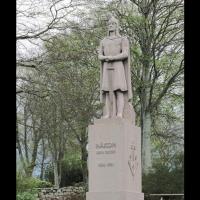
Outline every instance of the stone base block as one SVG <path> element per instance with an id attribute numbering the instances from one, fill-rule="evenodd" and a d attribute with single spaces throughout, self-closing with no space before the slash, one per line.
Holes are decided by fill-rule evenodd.
<path id="1" fill-rule="evenodd" d="M 86 199 L 89 200 L 144 200 L 144 193 L 126 192 L 128 191 L 121 191 L 119 192 L 87 192 L 86 195 Z"/>
<path id="2" fill-rule="evenodd" d="M 88 159 L 89 163 L 89 192 L 122 191 L 126 191 L 140 193 L 141 191 L 141 146 L 141 135 L 140 128 L 135 126 L 126 119 L 115 118 L 117 119 L 108 119 L 110 120 L 103 119 L 95 121 L 94 125 L 89 126 L 89 155 Z"/>

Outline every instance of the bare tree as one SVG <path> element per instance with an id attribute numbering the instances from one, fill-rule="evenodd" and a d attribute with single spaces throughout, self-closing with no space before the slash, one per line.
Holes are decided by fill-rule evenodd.
<path id="1" fill-rule="evenodd" d="M 158 108 L 162 100 L 177 83 L 181 85 L 180 80 L 183 80 L 184 63 L 183 56 L 183 0 L 177 0 L 167 1 L 163 0 L 132 0 L 128 1 L 119 1 L 116 8 L 116 3 L 112 3 L 109 9 L 121 20 L 121 31 L 128 36 L 131 43 L 132 67 L 133 94 L 135 94 L 133 101 L 136 112 L 140 119 L 140 123 L 142 131 L 142 163 L 144 173 L 148 173 L 152 165 L 151 150 L 152 117 L 154 113 L 153 111 Z"/>
<path id="2" fill-rule="evenodd" d="M 30 98 L 26 98 L 24 107 L 21 109 L 25 110 L 22 112 L 18 111 L 18 116 L 17 127 L 21 126 L 20 127 L 20 130 L 18 127 L 17 137 L 18 151 L 21 162 L 22 162 L 25 173 L 27 176 L 31 176 L 36 165 L 36 163 L 38 148 L 39 143 L 43 135 L 43 117 L 40 112 L 40 116 L 37 109 L 38 105 L 34 105 L 35 102 L 31 99 L 30 101 Z"/>

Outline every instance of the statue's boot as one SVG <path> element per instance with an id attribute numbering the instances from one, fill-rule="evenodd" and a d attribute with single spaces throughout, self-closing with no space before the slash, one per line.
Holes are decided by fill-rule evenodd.
<path id="1" fill-rule="evenodd" d="M 105 119 L 109 118 L 109 115 L 106 115 L 101 118 Z"/>
<path id="2" fill-rule="evenodd" d="M 122 113 L 118 113 L 117 116 L 119 118 L 123 118 Z"/>

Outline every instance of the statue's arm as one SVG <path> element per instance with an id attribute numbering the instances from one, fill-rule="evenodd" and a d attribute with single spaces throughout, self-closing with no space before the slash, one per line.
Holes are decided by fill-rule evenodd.
<path id="1" fill-rule="evenodd" d="M 123 38 L 122 41 L 122 52 L 119 54 L 114 56 L 110 56 L 109 60 L 114 61 L 116 61 L 120 60 L 120 61 L 128 58 L 129 46 L 129 42 L 127 38 Z"/>
<path id="2" fill-rule="evenodd" d="M 100 44 L 99 51 L 98 59 L 102 61 L 105 61 L 107 57 L 108 56 L 104 56 L 103 47 L 103 43 L 101 40 Z"/>

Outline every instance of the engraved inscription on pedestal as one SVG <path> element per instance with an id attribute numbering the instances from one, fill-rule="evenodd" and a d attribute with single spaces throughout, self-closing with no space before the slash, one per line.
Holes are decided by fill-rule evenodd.
<path id="1" fill-rule="evenodd" d="M 100 142 L 102 143 L 96 144 L 96 155 L 105 154 L 115 154 L 116 152 L 116 144 L 112 142 L 113 143 L 106 143 Z"/>
<path id="2" fill-rule="evenodd" d="M 109 155 L 116 154 L 116 145 L 117 147 L 116 143 L 112 142 L 108 142 L 104 143 L 105 142 L 101 142 L 97 144 L 96 145 L 96 150 L 97 160 L 99 156 L 103 155 L 104 156 L 104 160 L 102 163 L 102 161 L 97 163 L 97 166 L 101 168 L 110 167 L 114 167 L 114 162 L 108 161 L 105 160 L 108 154 Z"/>
<path id="3" fill-rule="evenodd" d="M 138 162 L 138 158 L 137 153 L 136 146 L 133 141 L 130 147 L 131 151 L 130 150 L 130 154 L 128 162 L 129 167 L 131 171 L 131 173 L 134 179 L 134 177 L 136 172 L 139 164 Z"/>

